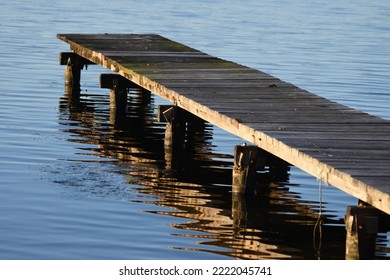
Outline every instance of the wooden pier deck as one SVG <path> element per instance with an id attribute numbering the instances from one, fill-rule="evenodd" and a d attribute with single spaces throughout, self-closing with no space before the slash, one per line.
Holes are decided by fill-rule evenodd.
<path id="1" fill-rule="evenodd" d="M 390 215 L 390 121 L 382 119 L 328 100 L 313 94 L 258 70 L 220 59 L 158 35 L 114 34 L 60 34 L 56 36 L 70 45 L 70 49 L 76 54 L 86 59 L 86 63 L 98 64 L 117 73 L 136 84 L 170 101 L 175 105 L 229 132 L 238 136 L 301 169 L 330 185 L 334 186 Z"/>

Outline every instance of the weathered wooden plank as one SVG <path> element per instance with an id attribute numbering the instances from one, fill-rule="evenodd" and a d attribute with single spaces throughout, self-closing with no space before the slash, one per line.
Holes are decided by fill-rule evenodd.
<path id="1" fill-rule="evenodd" d="M 268 80 L 281 81 L 274 77 L 262 73 L 258 73 L 250 71 L 244 71 L 241 69 L 237 70 L 217 69 L 199 69 L 196 71 L 185 69 L 180 69 L 180 71 L 176 71 L 174 72 L 169 69 L 163 70 L 156 69 L 155 71 L 143 73 L 144 75 L 161 82 L 172 80 L 176 80 L 189 81 L 193 82 L 194 80 L 198 81 L 217 80 L 223 80 L 232 81 L 249 79 Z"/>
<path id="2" fill-rule="evenodd" d="M 349 159 L 347 161 L 350 165 L 354 166 L 358 165 L 361 167 L 371 168 L 375 164 L 386 161 L 388 157 L 384 157 L 381 153 L 374 154 L 366 152 L 367 153 L 352 153 L 345 149 L 340 148 L 336 149 L 337 148 L 331 149 L 320 149 L 312 147 L 295 147 L 302 152 L 307 154 L 311 156 L 320 161 L 330 165 L 333 167 L 340 167 L 343 162 L 347 162 L 345 161 L 339 160 L 339 156 L 343 156 Z M 387 163 L 381 163 L 385 166 L 387 166 Z M 340 165 L 336 165 L 338 162 Z M 293 143 L 290 145 L 293 146 Z"/>
<path id="3" fill-rule="evenodd" d="M 60 34 L 56 36 L 62 40 L 68 43 L 72 46 L 72 43 L 77 41 L 79 44 L 88 48 L 93 48 L 94 47 L 102 50 L 108 47 L 115 49 L 120 49 L 122 50 L 128 48 L 132 50 L 149 50 L 156 51 L 160 50 L 183 51 L 194 51 L 199 52 L 199 51 L 187 46 L 167 39 L 158 35 L 152 34 L 141 35 L 133 34 L 90 34 L 86 35 L 82 34 L 70 34 L 62 35 Z"/>
<path id="4" fill-rule="evenodd" d="M 309 93 L 294 87 L 282 87 L 274 88 L 270 87 L 271 82 L 265 82 L 263 86 L 256 87 L 256 88 L 244 86 L 243 84 L 241 88 L 230 88 L 221 86 L 217 88 L 207 87 L 172 87 L 173 90 L 181 93 L 181 95 L 193 99 L 195 99 L 200 102 L 207 102 L 213 104 L 209 97 L 215 98 L 214 102 L 228 102 L 225 98 L 234 98 L 235 101 L 241 103 L 246 102 L 250 103 L 250 100 L 254 100 L 253 102 L 259 101 L 263 98 L 267 98 L 274 99 L 275 103 L 279 99 L 287 98 L 292 102 L 304 102 L 309 103 L 315 101 L 321 102 L 325 106 L 332 106 L 333 103 L 336 106 L 343 106 L 341 105 L 323 98 Z M 342 107 L 346 108 L 348 107 L 344 106 Z M 348 108 L 352 110 L 354 108 Z"/>
<path id="5" fill-rule="evenodd" d="M 366 126 L 362 123 L 350 124 L 347 126 L 338 125 L 340 126 L 330 125 L 324 124 L 320 125 L 316 123 L 309 123 L 305 124 L 295 123 L 291 122 L 288 127 L 287 125 L 283 130 L 287 130 L 299 132 L 322 132 L 331 134 L 333 132 L 345 132 L 349 133 L 360 132 L 365 134 L 376 133 L 382 133 L 386 134 L 390 133 L 390 124 L 378 121 L 369 125 L 371 126 Z M 262 125 L 262 127 L 271 129 L 275 127 L 275 124 L 269 123 L 267 127 L 267 124 Z M 277 130 L 280 130 L 280 128 L 276 126 Z M 246 123 L 247 125 L 251 125 L 251 123 Z M 256 123 L 252 124 L 256 126 Z"/>
<path id="6" fill-rule="evenodd" d="M 106 51 L 101 51 L 102 55 L 113 57 L 117 56 L 132 57 L 138 58 L 149 57 L 160 57 L 158 58 L 167 57 L 179 58 L 182 57 L 191 57 L 196 58 L 203 57 L 212 59 L 216 58 L 206 53 L 197 51 L 156 51 L 144 50 L 134 51 L 134 49 L 133 45 L 127 50 L 122 47 L 119 47 L 119 49 L 111 51 L 105 52 Z"/>
<path id="7" fill-rule="evenodd" d="M 379 133 L 374 136 L 367 135 L 367 133 L 356 133 L 334 132 L 327 135 L 325 132 L 317 133 L 309 131 L 305 132 L 288 132 L 282 133 L 279 131 L 267 131 L 275 137 L 279 137 L 285 139 L 289 138 L 302 139 L 310 139 L 317 140 L 326 139 L 330 141 L 330 142 L 335 141 L 339 142 L 340 141 L 345 141 L 349 142 L 356 141 L 361 141 L 366 148 L 368 144 L 375 143 L 374 141 L 382 143 L 383 142 L 387 142 L 385 147 L 388 148 L 390 138 L 388 134 L 379 134 Z M 372 138 L 375 137 L 375 139 Z"/>
<path id="8" fill-rule="evenodd" d="M 72 51 L 86 59 L 118 73 L 138 85 L 170 101 L 174 104 L 201 118 L 260 147 L 320 179 L 390 214 L 390 126 L 390 122 L 322 98 L 260 71 L 228 61 L 223 60 L 157 35 L 117 34 L 65 34 L 57 37 L 69 44 Z"/>
<path id="9" fill-rule="evenodd" d="M 355 110 L 349 110 L 348 108 L 338 107 L 331 108 L 323 106 L 321 103 L 313 102 L 313 104 L 304 104 L 292 102 L 288 99 L 274 100 L 269 99 L 265 102 L 241 103 L 237 102 L 237 107 L 231 108 L 231 105 L 229 108 L 229 103 L 208 103 L 209 107 L 219 111 L 224 112 L 244 114 L 260 114 L 287 115 L 296 116 L 309 114 L 318 117 L 330 117 L 334 114 L 341 114 L 345 115 L 349 118 L 363 117 L 366 119 L 376 120 L 376 118 L 371 118 Z"/>
<path id="10" fill-rule="evenodd" d="M 270 122 L 264 123 L 245 123 L 249 126 L 257 129 L 269 134 L 284 133 L 282 134 L 292 135 L 295 133 L 315 133 L 324 134 L 328 137 L 334 137 L 331 135 L 335 135 L 339 134 L 344 135 L 345 138 L 349 138 L 345 135 L 360 135 L 359 137 L 367 137 L 371 138 L 382 137 L 386 137 L 390 134 L 389 127 L 376 123 L 372 123 L 368 126 L 364 124 L 359 123 L 355 124 L 340 125 L 336 126 L 331 123 L 317 123 L 313 122 L 309 123 L 302 123 L 292 122 L 288 123 Z"/>
<path id="11" fill-rule="evenodd" d="M 243 124 L 250 123 L 254 124 L 256 122 L 260 124 L 258 127 L 261 127 L 261 122 L 262 123 L 277 123 L 281 124 L 298 123 L 321 124 L 335 124 L 333 125 L 342 124 L 369 124 L 376 123 L 375 119 L 366 119 L 363 117 L 358 117 L 352 118 L 340 113 L 333 116 L 316 116 L 314 115 L 310 116 L 307 114 L 282 115 L 282 116 L 276 113 L 263 113 L 263 114 L 255 112 L 245 113 L 239 113 L 222 110 L 218 112 Z"/>

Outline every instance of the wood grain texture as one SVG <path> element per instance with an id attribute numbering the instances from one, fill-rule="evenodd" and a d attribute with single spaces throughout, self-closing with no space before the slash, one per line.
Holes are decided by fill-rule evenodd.
<path id="1" fill-rule="evenodd" d="M 174 104 L 207 121 L 254 144 L 305 171 L 319 179 L 344 191 L 390 214 L 390 122 L 367 114 L 315 95 L 263 72 L 233 62 L 220 59 L 158 35 L 150 34 L 58 34 L 58 38 L 69 44 L 72 51 L 86 59 L 113 71 L 140 86 L 170 101 Z"/>

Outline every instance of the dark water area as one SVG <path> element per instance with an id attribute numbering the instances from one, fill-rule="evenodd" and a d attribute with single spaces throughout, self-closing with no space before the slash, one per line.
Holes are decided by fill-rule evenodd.
<path id="1" fill-rule="evenodd" d="M 73 100 L 64 93 L 64 67 L 59 65 L 58 53 L 69 48 L 55 37 L 57 33 L 157 33 L 214 55 L 262 70 L 317 94 L 390 120 L 390 95 L 388 91 L 390 74 L 390 4 L 385 1 L 357 1 L 352 7 L 348 1 L 333 3 L 318 1 L 299 3 L 292 1 L 246 1 L 244 5 L 238 1 L 169 1 L 149 1 L 137 2 L 120 0 L 107 2 L 14 1 L 0 4 L 2 38 L 0 50 L 0 259 L 344 259 L 345 251 L 344 215 L 347 205 L 357 205 L 356 199 L 330 186 L 323 185 L 314 178 L 292 166 L 284 166 L 259 173 L 258 193 L 245 197 L 232 196 L 231 179 L 234 146 L 244 141 L 207 123 L 196 120 L 188 124 L 184 144 L 169 152 L 164 145 L 165 123 L 157 121 L 158 105 L 169 103 L 157 97 L 131 88 L 128 99 L 128 111 L 125 119 L 116 119 L 110 108 L 109 90 L 99 88 L 98 74 L 108 72 L 97 65 L 82 71 L 80 100 Z M 376 259 L 389 259 L 390 234 L 382 231 L 378 234 Z"/>

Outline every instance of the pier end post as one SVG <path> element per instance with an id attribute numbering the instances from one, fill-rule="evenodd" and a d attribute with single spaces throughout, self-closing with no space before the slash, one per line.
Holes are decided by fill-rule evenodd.
<path id="1" fill-rule="evenodd" d="M 234 163 L 232 179 L 232 193 L 244 193 L 250 190 L 254 189 L 256 182 L 256 171 L 262 168 L 264 168 L 266 160 L 266 156 L 260 148 L 256 146 L 240 145 L 236 145 L 234 153 Z"/>
<path id="2" fill-rule="evenodd" d="M 365 207 L 353 206 L 349 206 L 345 217 L 346 233 L 346 256 L 345 256 L 347 260 L 370 259 L 374 259 L 375 253 L 376 238 L 378 230 L 378 218 L 377 214 L 378 210 L 374 208 L 369 206 Z"/>
<path id="3" fill-rule="evenodd" d="M 176 164 L 183 155 L 185 132 L 185 126 L 186 122 L 185 113 L 182 109 L 176 106 L 168 105 L 159 105 L 158 120 L 160 122 L 166 122 L 165 136 L 164 141 L 164 149 L 165 153 L 166 169 L 170 171 L 174 168 Z"/>
<path id="4" fill-rule="evenodd" d="M 75 53 L 69 52 L 60 52 L 60 65 L 66 65 L 65 72 L 65 93 L 73 97 L 78 98 L 80 94 L 80 85 L 81 71 L 85 65 L 91 64 L 95 64 L 90 61 L 80 56 Z"/>

